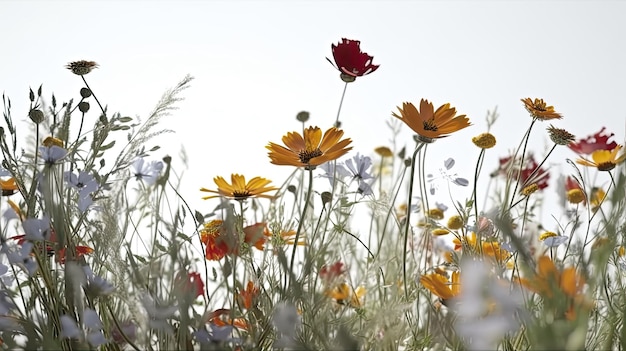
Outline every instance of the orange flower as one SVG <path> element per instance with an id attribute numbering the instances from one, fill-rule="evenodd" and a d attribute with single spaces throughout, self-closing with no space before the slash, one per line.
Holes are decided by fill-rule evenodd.
<path id="1" fill-rule="evenodd" d="M 218 188 L 217 190 L 210 190 L 205 188 L 201 188 L 200 191 L 218 194 L 204 197 L 202 198 L 205 199 L 215 198 L 220 196 L 225 197 L 232 198 L 236 200 L 244 200 L 250 197 L 256 197 L 272 198 L 274 197 L 263 193 L 279 189 L 275 187 L 270 187 L 266 186 L 272 181 L 259 177 L 254 177 L 246 183 L 244 176 L 237 174 L 231 174 L 231 180 L 232 184 L 229 184 L 223 177 L 219 176 L 215 177 L 214 181 Z"/>
<path id="2" fill-rule="evenodd" d="M 9 196 L 14 194 L 18 191 L 18 187 L 16 183 L 15 178 L 11 177 L 10 179 L 4 180 L 0 179 L 0 185 L 1 195 L 4 196 Z"/>
<path id="3" fill-rule="evenodd" d="M 230 313 L 230 309 L 218 309 L 208 314 L 207 318 L 207 322 L 215 325 L 220 327 L 229 326 L 233 326 L 240 329 L 244 330 L 248 330 L 248 325 L 247 321 L 243 318 L 235 318 L 231 320 L 228 316 Z"/>
<path id="4" fill-rule="evenodd" d="M 539 258 L 537 265 L 537 271 L 531 279 L 519 278 L 519 282 L 525 287 L 538 294 L 545 297 L 552 297 L 556 291 L 560 291 L 568 297 L 573 298 L 577 297 L 582 294 L 582 290 L 585 284 L 585 279 L 581 276 L 577 274 L 574 267 L 569 267 L 559 271 L 552 260 L 547 256 L 543 256 Z"/>
<path id="5" fill-rule="evenodd" d="M 326 291 L 326 295 L 330 297 L 335 300 L 338 304 L 343 305 L 348 305 L 354 308 L 358 308 L 362 306 L 362 299 L 366 292 L 365 288 L 360 286 L 354 289 L 346 283 L 341 283 L 334 288 Z"/>
<path id="6" fill-rule="evenodd" d="M 272 164 L 281 165 L 288 165 L 310 169 L 314 169 L 318 166 L 326 162 L 334 160 L 346 154 L 353 147 L 347 147 L 352 141 L 348 138 L 341 140 L 344 133 L 342 130 L 333 127 L 329 129 L 322 135 L 321 129 L 317 127 L 310 127 L 304 130 L 303 137 L 297 132 L 290 132 L 283 136 L 282 140 L 286 147 L 271 142 L 265 147 L 270 150 L 269 155 Z"/>
<path id="7" fill-rule="evenodd" d="M 452 272 L 452 277 L 450 283 L 445 276 L 438 273 L 427 274 L 420 277 L 420 283 L 432 293 L 439 297 L 444 301 L 448 300 L 459 295 L 461 291 L 460 288 L 459 271 Z"/>
<path id="8" fill-rule="evenodd" d="M 392 113 L 393 116 L 401 120 L 420 136 L 427 139 L 423 141 L 431 142 L 435 139 L 445 137 L 470 125 L 469 119 L 464 115 L 460 115 L 456 116 L 456 108 L 450 107 L 449 103 L 442 105 L 435 112 L 433 104 L 424 99 L 420 100 L 420 111 L 412 103 L 404 102 L 402 108 L 398 107 L 399 113 Z"/>
<path id="9" fill-rule="evenodd" d="M 258 295 L 259 295 L 260 291 L 259 287 L 256 287 L 252 281 L 248 281 L 247 285 L 245 290 L 239 292 L 238 299 L 240 306 L 248 310 L 252 308 Z"/>
<path id="10" fill-rule="evenodd" d="M 228 254 L 233 254 L 238 255 L 239 251 L 240 241 L 239 236 L 235 230 L 230 230 L 226 226 L 224 220 L 212 220 L 204 224 L 204 229 L 200 230 L 200 241 L 206 245 L 205 256 L 206 260 L 220 260 Z M 266 225 L 263 221 L 243 228 L 243 242 L 252 246 L 262 251 L 266 240 L 264 236 Z"/>
<path id="11" fill-rule="evenodd" d="M 526 109 L 530 114 L 533 118 L 544 121 L 554 119 L 561 119 L 562 115 L 556 112 L 553 106 L 547 106 L 543 99 L 536 98 L 533 100 L 530 98 L 520 99 L 524 104 Z"/>

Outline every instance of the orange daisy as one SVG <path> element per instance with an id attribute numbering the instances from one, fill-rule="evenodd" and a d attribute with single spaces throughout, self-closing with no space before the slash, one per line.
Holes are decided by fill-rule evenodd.
<path id="1" fill-rule="evenodd" d="M 263 193 L 276 190 L 279 188 L 266 186 L 272 181 L 259 177 L 254 177 L 246 183 L 244 175 L 235 174 L 231 174 L 231 185 L 221 176 L 214 177 L 214 181 L 218 188 L 217 190 L 212 190 L 201 187 L 200 191 L 218 194 L 203 197 L 202 199 L 207 199 L 219 197 L 226 197 L 241 201 L 251 197 L 257 197 L 272 198 L 274 197 Z"/>
<path id="2" fill-rule="evenodd" d="M 342 130 L 332 127 L 326 131 L 323 135 L 321 129 L 317 127 L 309 127 L 303 131 L 303 136 L 296 132 L 290 132 L 283 136 L 282 141 L 286 147 L 271 142 L 265 147 L 270 151 L 269 155 L 272 164 L 281 165 L 288 165 L 310 169 L 314 169 L 319 165 L 337 159 L 347 153 L 353 147 L 346 147 L 353 141 L 349 138 L 341 140 L 344 133 Z"/>
<path id="3" fill-rule="evenodd" d="M 435 111 L 432 103 L 425 99 L 420 100 L 420 107 L 419 111 L 411 102 L 404 102 L 402 108 L 398 107 L 399 113 L 392 113 L 393 116 L 401 120 L 420 136 L 425 138 L 424 142 L 431 142 L 435 139 L 445 137 L 470 125 L 469 119 L 464 115 L 456 115 L 456 109 L 448 103 L 441 106 Z"/>
<path id="4" fill-rule="evenodd" d="M 543 99 L 536 98 L 533 100 L 530 98 L 520 99 L 524 104 L 526 109 L 530 114 L 533 118 L 544 121 L 554 119 L 561 119 L 562 115 L 556 112 L 553 106 L 549 106 L 545 103 Z"/>

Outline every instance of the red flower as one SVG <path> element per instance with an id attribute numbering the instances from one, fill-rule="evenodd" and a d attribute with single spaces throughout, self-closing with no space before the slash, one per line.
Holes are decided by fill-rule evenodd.
<path id="1" fill-rule="evenodd" d="M 55 254 L 55 249 L 50 243 L 57 243 L 56 233 L 52 227 L 50 237 L 46 242 L 46 251 L 49 257 Z M 74 247 L 75 251 L 75 258 L 79 258 L 85 255 L 93 253 L 95 249 L 85 246 L 78 245 Z M 56 254 L 56 261 L 63 265 L 66 261 L 66 247 L 61 247 Z M 22 245 L 26 242 L 25 235 L 18 235 L 10 238 L 11 239 L 16 240 L 18 245 Z"/>
<path id="2" fill-rule="evenodd" d="M 540 190 L 546 188 L 548 185 L 549 175 L 548 171 L 542 168 L 537 170 L 538 165 L 531 153 L 527 157 L 523 165 L 524 168 L 521 170 L 520 179 L 520 184 L 524 187 L 535 183 Z M 499 159 L 500 166 L 497 174 L 506 176 L 512 161 L 512 156 Z M 518 157 L 512 167 L 510 175 L 513 179 L 517 179 L 520 166 L 520 158 Z"/>
<path id="3" fill-rule="evenodd" d="M 614 136 L 614 133 L 608 134 L 603 134 L 606 128 L 604 126 L 600 131 L 583 139 L 581 139 L 577 142 L 573 142 L 568 145 L 570 149 L 579 154 L 583 154 L 590 155 L 595 151 L 600 150 L 610 150 L 614 149 L 617 145 L 615 141 L 609 141 L 610 138 Z"/>
<path id="4" fill-rule="evenodd" d="M 195 272 L 190 272 L 186 273 L 182 272 L 177 275 L 176 280 L 176 284 L 183 292 L 188 293 L 195 298 L 204 294 L 204 284 L 201 277 L 199 273 Z"/>
<path id="5" fill-rule="evenodd" d="M 227 228 L 226 223 L 222 220 L 213 220 L 204 224 L 204 228 L 200 232 L 200 241 L 206 245 L 205 258 L 208 260 L 220 260 L 228 254 L 239 255 L 240 240 L 238 235 L 234 230 Z M 244 235 L 243 242 L 252 246 L 260 250 L 263 250 L 266 239 L 264 235 L 266 225 L 263 221 L 243 228 Z"/>
<path id="6" fill-rule="evenodd" d="M 321 278 L 327 281 L 332 281 L 336 279 L 345 273 L 345 267 L 343 263 L 339 261 L 338 261 L 333 264 L 329 266 L 325 265 L 320 270 L 319 274 Z"/>
<path id="7" fill-rule="evenodd" d="M 354 81 L 356 77 L 360 77 L 373 72 L 380 66 L 372 64 L 373 57 L 360 50 L 360 41 L 342 38 L 342 41 L 336 45 L 334 44 L 331 45 L 336 67 L 341 73 L 340 78 L 346 82 L 350 82 Z M 332 63 L 327 57 L 328 61 Z"/>

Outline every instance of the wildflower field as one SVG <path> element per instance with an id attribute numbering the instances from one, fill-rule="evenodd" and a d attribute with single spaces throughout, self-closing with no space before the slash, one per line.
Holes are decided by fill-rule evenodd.
<path id="1" fill-rule="evenodd" d="M 165 93 L 149 117 L 142 121 L 111 110 L 89 81 L 90 75 L 104 73 L 93 60 L 67 63 L 67 73 L 83 83 L 76 95 L 62 98 L 38 88 L 29 90 L 29 111 L 12 111 L 11 97 L 4 95 L 1 136 L 0 335 L 2 349 L 111 350 L 621 350 L 626 344 L 624 274 L 626 267 L 626 182 L 623 144 L 616 139 L 618 125 L 591 125 L 588 135 L 576 136 L 567 131 L 564 116 L 548 97 L 520 97 L 519 110 L 527 118 L 517 140 L 501 140 L 489 131 L 495 123 L 505 123 L 494 108 L 485 117 L 463 115 L 463 107 L 425 97 L 389 106 L 388 127 L 375 150 L 353 149 L 350 127 L 342 128 L 341 111 L 346 90 L 379 71 L 373 56 L 362 51 L 358 40 L 344 38 L 330 45 L 328 74 L 336 74 L 344 88 L 336 117 L 316 120 L 306 111 L 294 112 L 299 130 L 276 130 L 283 139 L 266 141 L 267 166 L 293 170 L 287 179 L 267 179 L 262 168 L 248 176 L 226 169 L 237 165 L 220 165 L 221 174 L 208 173 L 196 193 L 181 193 L 178 165 L 151 140 L 167 131 L 160 126 L 161 118 L 174 113 L 193 79 L 189 75 Z M 428 151 L 455 139 L 457 131 L 473 127 L 472 149 L 462 150 L 454 157 L 475 159 L 473 169 L 457 170 L 454 158 L 432 160 Z M 541 154 L 527 144 L 532 134 L 542 134 L 553 146 Z M 504 142 L 510 152 L 498 155 L 498 164 L 485 163 L 485 155 Z M 15 116 L 28 115 L 30 129 L 18 129 Z M 571 158 L 554 159 L 555 148 L 569 149 Z M 458 198 L 451 189 L 468 188 L 471 196 Z M 549 192 L 557 194 L 558 202 L 547 204 L 543 196 Z M 410 130 L 415 136 L 409 140 L 399 137 L 400 130 Z M 203 198 L 205 206 L 192 208 L 191 199 Z M 563 172 L 551 169 L 550 164 L 561 164 Z M 436 176 L 428 170 L 443 166 Z"/>

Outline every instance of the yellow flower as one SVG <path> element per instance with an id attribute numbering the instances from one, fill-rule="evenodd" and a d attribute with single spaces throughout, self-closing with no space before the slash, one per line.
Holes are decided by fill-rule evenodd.
<path id="1" fill-rule="evenodd" d="M 584 201 L 586 197 L 584 193 L 581 189 L 578 188 L 574 189 L 568 190 L 566 196 L 568 201 L 573 204 L 577 204 Z"/>
<path id="2" fill-rule="evenodd" d="M 55 145 L 59 147 L 64 147 L 63 141 L 60 139 L 51 136 L 47 136 L 42 142 L 43 145 L 47 147 L 51 147 L 51 146 Z"/>
<path id="3" fill-rule="evenodd" d="M 530 196 L 530 195 L 538 190 L 539 190 L 539 185 L 538 187 L 537 183 L 533 183 L 525 187 L 521 190 L 521 193 L 526 196 Z"/>
<path id="4" fill-rule="evenodd" d="M 382 146 L 374 149 L 375 152 L 382 157 L 391 157 L 393 156 L 393 152 L 388 147 Z"/>
<path id="5" fill-rule="evenodd" d="M 365 288 L 360 286 L 353 290 L 347 283 L 341 283 L 333 289 L 328 290 L 326 294 L 333 299 L 339 304 L 344 305 L 348 305 L 354 308 L 362 307 L 362 299 L 366 292 Z"/>
<path id="6" fill-rule="evenodd" d="M 93 61 L 80 60 L 80 61 L 71 62 L 66 65 L 66 68 L 72 71 L 74 74 L 83 76 L 91 72 L 93 69 L 98 67 L 97 63 Z"/>
<path id="7" fill-rule="evenodd" d="M 616 165 L 622 162 L 626 159 L 626 153 L 622 153 L 622 155 L 618 157 L 619 152 L 623 146 L 618 144 L 614 149 L 610 150 L 598 150 L 594 151 L 591 155 L 593 161 L 591 161 L 583 157 L 582 157 L 576 161 L 577 163 L 585 166 L 596 167 L 600 171 L 609 171 L 616 167 Z"/>
<path id="8" fill-rule="evenodd" d="M 218 188 L 217 190 L 210 190 L 205 188 L 201 188 L 200 191 L 218 194 L 204 197 L 202 199 L 208 199 L 222 196 L 232 198 L 236 200 L 244 200 L 250 197 L 257 197 L 272 198 L 272 196 L 263 193 L 279 189 L 275 187 L 270 187 L 266 186 L 272 181 L 259 177 L 254 177 L 246 183 L 244 176 L 237 174 L 232 174 L 231 177 L 232 184 L 229 184 L 223 177 L 219 176 L 215 177 L 214 181 Z"/>
<path id="9" fill-rule="evenodd" d="M 541 241 L 545 241 L 544 240 L 550 237 L 554 237 L 558 235 L 557 234 L 553 232 L 547 231 L 543 233 L 539 236 L 539 240 Z"/>
<path id="10" fill-rule="evenodd" d="M 329 161 L 335 160 L 348 152 L 353 147 L 346 147 L 353 141 L 348 138 L 340 140 L 343 135 L 343 131 L 333 127 L 329 129 L 322 135 L 321 129 L 317 127 L 310 127 L 304 130 L 303 136 L 296 132 L 290 132 L 283 136 L 282 140 L 286 147 L 271 142 L 265 147 L 270 150 L 269 155 L 272 164 L 281 165 L 289 165 L 309 169 L 313 169 L 317 166 Z"/>
<path id="11" fill-rule="evenodd" d="M 437 236 L 447 235 L 449 232 L 450 234 L 449 230 L 442 228 L 436 228 L 431 231 L 431 233 L 432 235 Z"/>
<path id="12" fill-rule="evenodd" d="M 589 201 L 592 212 L 598 211 L 597 210 L 602 203 L 606 195 L 605 191 L 601 188 L 594 187 L 591 191 L 591 196 Z"/>
<path id="13" fill-rule="evenodd" d="M 558 119 L 562 118 L 561 114 L 555 112 L 554 106 L 547 106 L 543 99 L 534 98 L 534 102 L 531 98 L 520 99 L 524 104 L 526 109 L 530 114 L 533 118 L 544 121 L 545 120 Z"/>
<path id="14" fill-rule="evenodd" d="M 464 225 L 464 221 L 462 217 L 458 215 L 453 215 L 455 216 L 451 216 L 448 220 L 447 225 L 449 229 L 456 230 L 461 229 Z"/>
<path id="15" fill-rule="evenodd" d="M 460 294 L 460 289 L 459 272 L 457 271 L 452 273 L 451 281 L 449 282 L 447 278 L 441 274 L 435 273 L 420 276 L 420 283 L 432 293 L 440 298 L 445 301 L 450 299 Z"/>
<path id="16" fill-rule="evenodd" d="M 496 144 L 496 138 L 490 133 L 484 133 L 472 138 L 472 142 L 478 147 L 482 149 L 488 149 L 494 147 Z"/>
<path id="17" fill-rule="evenodd" d="M 456 116 L 456 108 L 450 107 L 449 103 L 442 105 L 435 112 L 433 104 L 424 99 L 420 100 L 420 112 L 412 103 L 404 102 L 402 108 L 398 107 L 399 113 L 392 113 L 393 116 L 401 120 L 420 136 L 426 139 L 421 141 L 431 142 L 435 139 L 445 137 L 450 134 L 470 126 L 469 119 L 464 115 Z"/>
<path id="18" fill-rule="evenodd" d="M 442 210 L 438 208 L 431 208 L 428 213 L 428 217 L 435 220 L 440 220 L 444 218 L 444 214 Z"/>
<path id="19" fill-rule="evenodd" d="M 621 258 L 622 257 L 625 255 L 626 255 L 626 248 L 625 250 L 624 246 L 620 246 L 618 250 L 618 254 Z"/>

